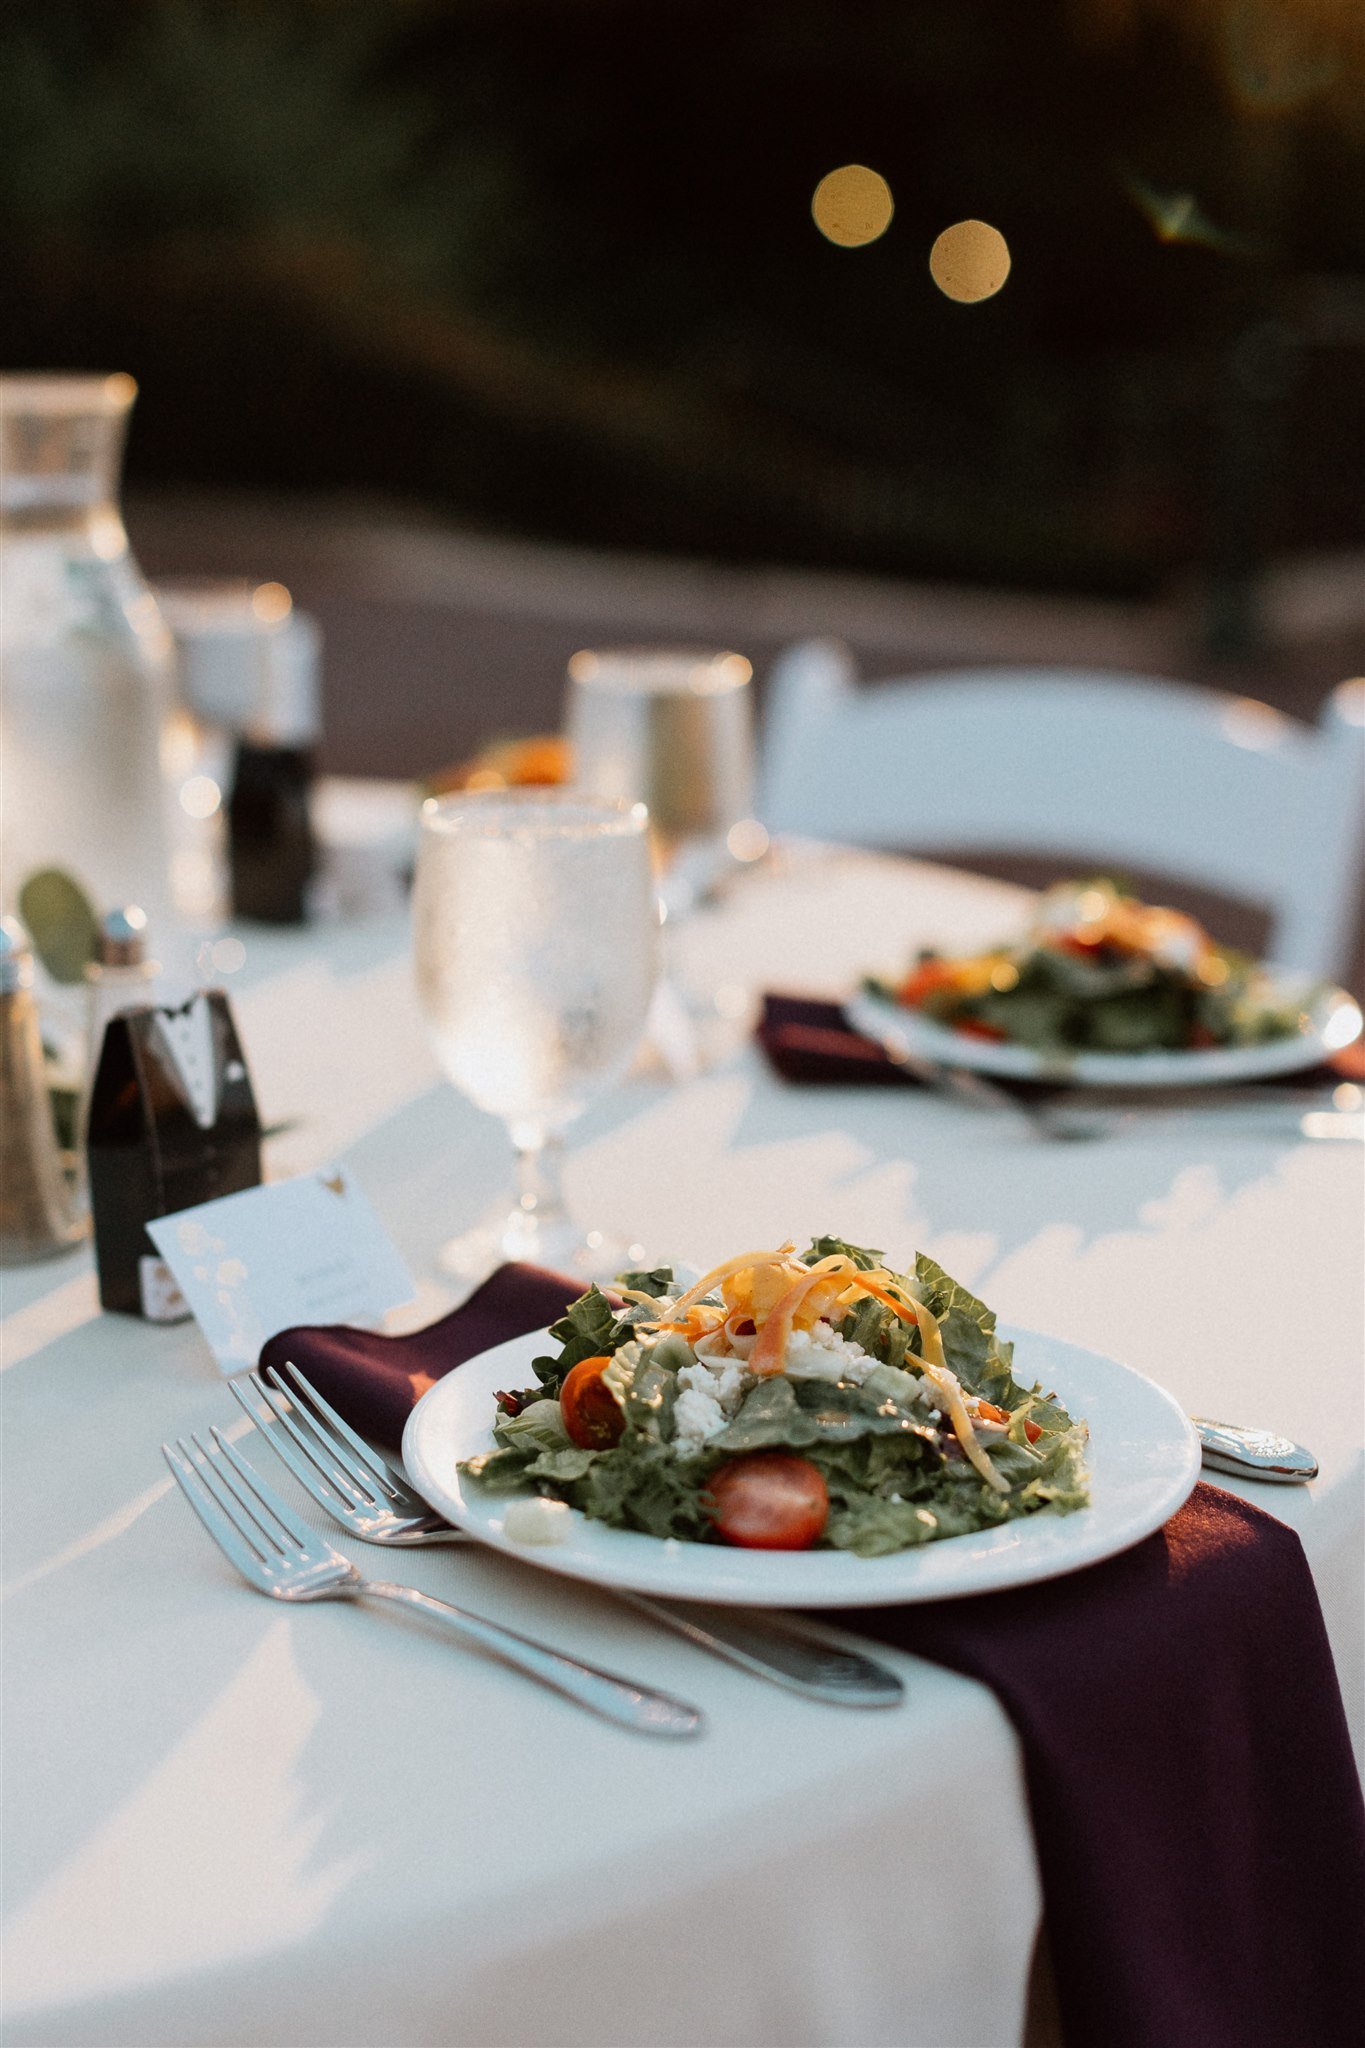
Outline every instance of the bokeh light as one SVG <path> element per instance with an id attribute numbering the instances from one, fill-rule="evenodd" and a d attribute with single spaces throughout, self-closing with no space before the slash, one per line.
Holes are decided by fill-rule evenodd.
<path id="1" fill-rule="evenodd" d="M 977 219 L 966 219 L 951 226 L 938 235 L 930 251 L 929 268 L 935 283 L 947 297 L 961 303 L 978 303 L 996 294 L 1005 283 L 1011 268 L 1011 255 L 1005 237 L 992 225 Z"/>
<path id="2" fill-rule="evenodd" d="M 220 973 L 231 974 L 240 970 L 246 959 L 246 948 L 243 942 L 234 936 L 226 936 L 214 942 L 211 948 L 212 965 Z"/>
<path id="3" fill-rule="evenodd" d="M 282 583 L 270 581 L 260 584 L 252 594 L 251 607 L 255 616 L 264 623 L 274 624 L 288 615 L 292 609 L 292 596 Z"/>
<path id="4" fill-rule="evenodd" d="M 195 774 L 181 786 L 180 797 L 181 808 L 192 818 L 202 820 L 209 818 L 219 809 L 221 801 L 221 791 L 217 781 L 205 774 Z"/>
<path id="5" fill-rule="evenodd" d="M 895 210 L 889 185 L 879 173 L 861 164 L 847 164 L 828 173 L 818 183 L 811 204 L 812 218 L 825 238 L 841 247 L 860 247 L 875 241 L 887 230 Z"/>
<path id="6" fill-rule="evenodd" d="M 739 821 L 732 826 L 727 835 L 727 848 L 734 859 L 747 864 L 763 859 L 769 848 L 769 833 L 759 820 L 748 818 Z"/>

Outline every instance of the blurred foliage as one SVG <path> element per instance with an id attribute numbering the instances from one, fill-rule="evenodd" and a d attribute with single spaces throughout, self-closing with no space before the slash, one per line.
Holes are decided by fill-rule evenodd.
<path id="1" fill-rule="evenodd" d="M 1262 548 L 1335 543 L 1364 531 L 1365 129 L 1359 0 L 860 0 L 650 0 L 83 0 L 9 0 L 0 27 L 0 251 L 8 282 L 4 355 L 12 364 L 130 368 L 144 386 L 132 456 L 139 480 L 401 492 L 487 524 L 605 543 L 1127 591 L 1193 563 L 1236 577 Z M 950 305 L 927 277 L 927 250 L 942 226 L 974 214 L 1002 229 L 1014 255 L 1009 285 L 982 306 Z M 897 213 L 883 240 L 856 251 L 829 246 L 811 226 L 809 197 L 824 171 L 854 159 L 889 178 Z"/>

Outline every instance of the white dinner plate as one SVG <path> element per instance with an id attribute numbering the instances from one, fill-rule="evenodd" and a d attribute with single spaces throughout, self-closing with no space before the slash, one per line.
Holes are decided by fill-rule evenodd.
<path id="1" fill-rule="evenodd" d="M 1269 969 L 1279 998 L 1304 1002 L 1297 1034 L 1253 1045 L 1177 1051 L 1043 1053 L 1027 1046 L 979 1038 L 952 1029 L 915 1010 L 863 990 L 844 1005 L 855 1029 L 883 1044 L 892 1057 L 911 1058 L 1007 1078 L 1094 1087 L 1197 1087 L 1259 1080 L 1311 1068 L 1353 1042 L 1362 1033 L 1361 1007 L 1343 990 L 1312 984 L 1283 970 Z"/>
<path id="2" fill-rule="evenodd" d="M 412 1411 L 403 1438 L 403 1461 L 414 1485 L 446 1519 L 491 1546 L 554 1573 L 653 1595 L 752 1606 L 839 1607 L 933 1600 L 1026 1585 L 1069 1572 L 1123 1551 L 1160 1527 L 1188 1497 L 1200 1472 L 1200 1449 L 1193 1427 L 1176 1402 L 1156 1384 L 1109 1358 L 1054 1338 L 1002 1326 L 1001 1334 L 1016 1340 L 1015 1377 L 1055 1390 L 1072 1415 L 1089 1421 L 1090 1506 L 1064 1517 L 1045 1511 L 987 1530 L 874 1559 L 832 1550 L 777 1553 L 660 1539 L 607 1526 L 571 1511 L 569 1534 L 560 1545 L 517 1544 L 505 1535 L 504 1515 L 512 1497 L 482 1495 L 462 1482 L 459 1463 L 493 1448 L 494 1391 L 532 1383 L 531 1361 L 551 1341 L 541 1332 L 511 1340 L 465 1363 L 431 1388 Z"/>

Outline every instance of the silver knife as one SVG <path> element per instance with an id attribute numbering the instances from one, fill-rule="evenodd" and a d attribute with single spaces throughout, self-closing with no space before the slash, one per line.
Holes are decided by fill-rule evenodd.
<path id="1" fill-rule="evenodd" d="M 1199 1417 L 1191 1417 L 1201 1444 L 1202 1463 L 1209 1468 L 1275 1483 L 1304 1483 L 1318 1476 L 1319 1464 L 1311 1452 L 1287 1438 L 1269 1432 Z"/>
<path id="2" fill-rule="evenodd" d="M 720 1658 L 805 1697 L 848 1707 L 889 1707 L 902 1703 L 904 1684 L 888 1667 L 861 1653 L 828 1644 L 765 1611 L 760 1619 L 737 1607 L 696 1606 L 672 1600 L 665 1604 L 613 1586 L 615 1597 Z"/>

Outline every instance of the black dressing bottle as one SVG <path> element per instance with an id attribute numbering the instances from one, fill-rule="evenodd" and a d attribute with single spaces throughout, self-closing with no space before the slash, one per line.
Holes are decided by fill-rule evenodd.
<path id="1" fill-rule="evenodd" d="M 223 774 L 232 912 L 237 917 L 276 925 L 305 922 L 317 858 L 310 803 L 314 773 L 314 751 L 320 736 L 319 633 L 315 620 L 294 610 L 288 590 L 276 583 L 166 581 L 157 585 L 158 601 L 176 640 L 186 699 L 202 721 L 219 734 L 226 756 Z"/>
<path id="2" fill-rule="evenodd" d="M 315 748 L 320 735 L 318 675 L 318 632 L 314 620 L 294 612 L 267 644 L 258 697 L 250 722 L 237 743 L 228 812 L 230 869 L 234 912 L 238 917 L 276 924 L 304 923 L 317 854 L 310 813 Z"/>

